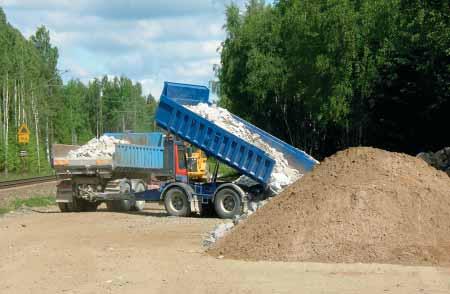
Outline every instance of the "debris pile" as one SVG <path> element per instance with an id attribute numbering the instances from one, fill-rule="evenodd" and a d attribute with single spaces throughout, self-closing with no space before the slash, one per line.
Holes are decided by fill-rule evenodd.
<path id="1" fill-rule="evenodd" d="M 217 256 L 222 255 L 228 258 L 251 260 L 302 261 L 325 262 L 349 262 L 419 264 L 450 264 L 450 180 L 446 174 L 431 167 L 421 159 L 406 155 L 365 147 L 347 149 L 337 153 L 324 161 L 311 172 L 292 185 L 214 244 L 209 253 Z"/>
<path id="2" fill-rule="evenodd" d="M 115 149 L 115 144 L 129 144 L 129 142 L 125 140 L 116 139 L 116 138 L 104 135 L 99 138 L 94 138 L 84 145 L 77 149 L 69 152 L 68 157 L 72 159 L 90 159 L 94 158 L 99 159 L 111 159 L 114 153 Z"/>
<path id="3" fill-rule="evenodd" d="M 275 194 L 281 192 L 283 188 L 298 180 L 302 175 L 299 171 L 289 166 L 289 163 L 283 154 L 265 142 L 259 135 L 252 132 L 241 122 L 235 119 L 229 111 L 215 105 L 209 105 L 205 103 L 200 103 L 196 105 L 186 106 L 192 111 L 242 139 L 254 145 L 269 154 L 276 162 L 270 179 L 269 186 L 274 193 Z"/>

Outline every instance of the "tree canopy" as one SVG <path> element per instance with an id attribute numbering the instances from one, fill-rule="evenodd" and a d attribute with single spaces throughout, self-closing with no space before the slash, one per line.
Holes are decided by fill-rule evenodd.
<path id="1" fill-rule="evenodd" d="M 142 86 L 126 77 L 103 77 L 95 78 L 86 84 L 78 80 L 70 80 L 64 85 L 57 67 L 59 54 L 57 48 L 51 44 L 50 33 L 44 26 L 39 27 L 34 35 L 28 40 L 16 29 L 7 23 L 5 14 L 0 7 L 0 79 L 0 121 L 2 125 L 0 132 L 0 170 L 6 173 L 11 172 L 42 172 L 50 169 L 49 161 L 52 143 L 81 144 L 95 136 L 105 132 L 129 130 L 136 131 L 154 130 L 153 117 L 156 102 L 145 97 L 142 92 Z M 19 145 L 16 132 L 22 123 L 27 124 L 31 134 L 30 143 L 25 145 Z M 24 159 L 19 156 L 20 151 L 27 151 L 28 156 Z"/>
<path id="2" fill-rule="evenodd" d="M 434 150 L 450 144 L 450 137 L 435 131 L 444 126 L 450 112 L 450 50 L 450 12 L 447 1 L 383 0 L 280 0 L 269 6 L 259 0 L 251 0 L 243 11 L 233 4 L 227 8 L 225 29 L 227 34 L 222 46 L 219 72 L 221 103 L 237 114 L 279 137 L 322 158 L 348 146 L 370 145 L 396 151 L 415 153 L 425 150 Z"/>

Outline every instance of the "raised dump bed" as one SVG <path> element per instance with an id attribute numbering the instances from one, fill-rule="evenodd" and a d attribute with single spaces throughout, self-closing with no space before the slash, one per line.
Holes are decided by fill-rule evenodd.
<path id="1" fill-rule="evenodd" d="M 188 109 L 184 105 L 195 105 L 199 103 L 208 103 L 209 89 L 202 86 L 166 82 L 161 96 L 155 119 L 158 125 L 201 149 L 209 156 L 213 157 L 261 183 L 267 184 L 275 164 L 274 160 L 266 152 L 238 137 Z M 309 172 L 317 162 L 309 155 L 260 129 L 239 117 L 233 116 L 253 132 L 258 133 L 266 143 L 284 154 L 291 166 L 303 172 Z"/>

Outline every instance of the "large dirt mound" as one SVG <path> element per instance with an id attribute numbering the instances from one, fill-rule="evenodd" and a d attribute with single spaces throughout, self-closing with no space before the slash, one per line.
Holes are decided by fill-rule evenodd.
<path id="1" fill-rule="evenodd" d="M 228 258 L 258 260 L 336 262 L 364 262 L 418 264 L 450 264 L 450 180 L 446 174 L 435 169 L 422 160 L 403 154 L 389 152 L 372 148 L 362 148 L 352 148 L 342 151 L 327 159 L 311 173 L 295 183 L 220 240 L 216 244 L 209 252 L 215 255 L 223 255 Z"/>

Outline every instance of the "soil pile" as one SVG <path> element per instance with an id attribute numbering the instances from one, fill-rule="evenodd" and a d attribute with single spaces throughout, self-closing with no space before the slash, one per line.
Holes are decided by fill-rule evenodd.
<path id="1" fill-rule="evenodd" d="M 227 258 L 254 260 L 302 261 L 329 262 L 365 262 L 413 264 L 450 264 L 450 180 L 446 174 L 430 166 L 422 160 L 405 154 L 394 153 L 372 148 L 363 147 L 346 149 L 325 160 L 313 171 L 289 187 L 270 202 L 216 243 L 209 252 L 214 255 L 223 255 Z"/>

